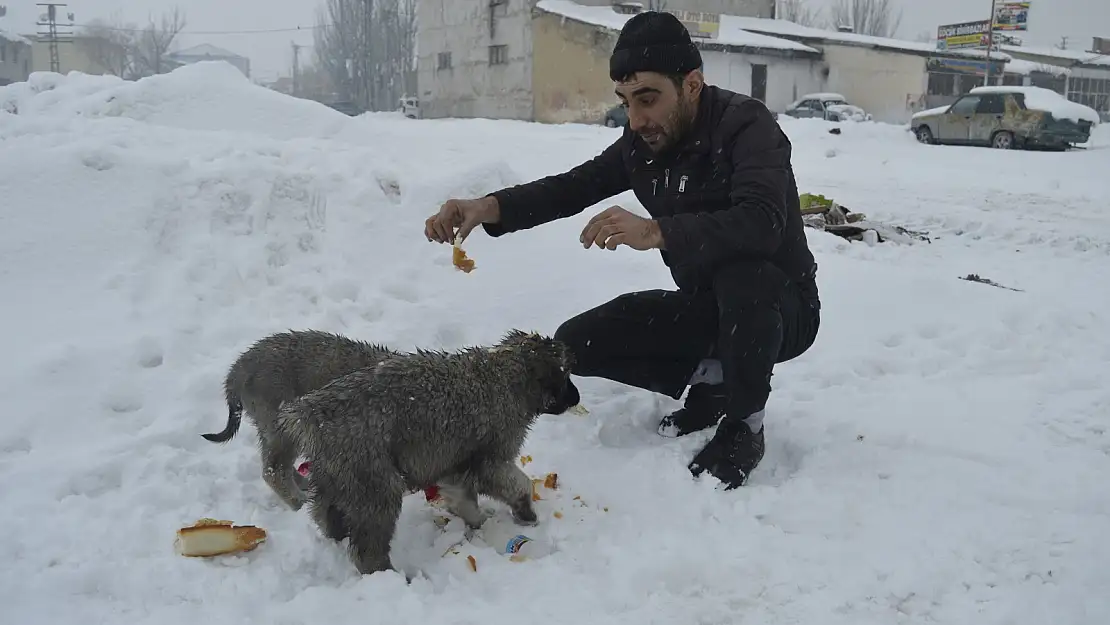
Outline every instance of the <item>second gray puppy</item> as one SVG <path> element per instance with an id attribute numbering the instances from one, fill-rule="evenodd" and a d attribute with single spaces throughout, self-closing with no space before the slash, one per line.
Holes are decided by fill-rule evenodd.
<path id="1" fill-rule="evenodd" d="M 336 378 L 360 368 L 376 364 L 396 352 L 382 345 L 353 340 L 336 334 L 313 330 L 278 332 L 259 340 L 237 358 L 225 376 L 224 389 L 229 412 L 225 429 L 220 433 L 201 434 L 206 440 L 222 444 L 232 439 L 239 429 L 243 412 L 247 413 L 257 431 L 264 480 L 279 497 L 294 510 L 299 510 L 307 498 L 302 488 L 308 485 L 295 470 L 296 449 L 288 437 L 274 427 L 279 409 L 283 403 L 322 387 Z"/>
<path id="2" fill-rule="evenodd" d="M 561 414 L 580 403 L 579 393 L 569 377 L 573 359 L 567 347 L 554 339 L 513 330 L 494 348 L 472 347 L 455 352 L 425 351 L 389 357 L 378 365 L 360 369 L 284 405 L 277 420 L 277 429 L 292 440 L 313 463 L 309 478 L 310 509 L 315 522 L 328 537 L 338 541 L 349 536 L 348 552 L 358 571 L 364 574 L 391 569 L 390 546 L 405 493 L 438 483 L 449 508 L 473 528 L 484 521 L 476 499 L 481 493 L 508 505 L 517 523 L 532 525 L 539 522 L 532 503 L 532 480 L 514 463 L 531 426 L 540 414 Z"/>

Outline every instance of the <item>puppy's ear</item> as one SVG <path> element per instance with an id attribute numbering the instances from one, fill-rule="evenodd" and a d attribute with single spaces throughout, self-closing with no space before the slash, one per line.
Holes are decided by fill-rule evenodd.
<path id="1" fill-rule="evenodd" d="M 500 342 L 500 345 L 506 346 L 511 345 L 522 345 L 532 337 L 528 334 L 518 329 L 510 329 L 503 337 Z"/>

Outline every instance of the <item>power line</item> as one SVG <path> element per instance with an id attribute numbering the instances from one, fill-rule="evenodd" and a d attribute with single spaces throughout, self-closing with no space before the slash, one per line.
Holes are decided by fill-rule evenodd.
<path id="1" fill-rule="evenodd" d="M 180 31 L 178 35 L 235 35 L 258 34 L 309 31 L 332 26 L 325 24 L 320 25 L 288 27 L 288 28 L 265 29 L 232 31 Z M 122 32 L 143 32 L 146 28 L 128 28 L 109 26 L 102 24 L 76 24 L 75 26 L 87 28 L 94 28 Z"/>

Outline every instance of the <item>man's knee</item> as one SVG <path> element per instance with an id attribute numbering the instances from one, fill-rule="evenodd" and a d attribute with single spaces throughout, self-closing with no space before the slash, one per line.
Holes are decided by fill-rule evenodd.
<path id="1" fill-rule="evenodd" d="M 574 357 L 574 365 L 571 373 L 577 373 L 582 370 L 583 365 L 592 361 L 590 353 L 590 348 L 599 331 L 599 317 L 597 309 L 592 309 L 580 313 L 566 320 L 558 326 L 552 338 L 565 344 Z"/>
<path id="2" fill-rule="evenodd" d="M 722 298 L 776 302 L 790 285 L 790 279 L 783 271 L 770 262 L 759 260 L 741 260 L 722 266 L 716 270 L 713 280 L 714 289 L 720 303 Z"/>
<path id="3" fill-rule="evenodd" d="M 575 372 L 589 367 L 592 362 L 596 360 L 595 355 L 598 350 L 605 350 L 614 343 L 615 335 L 626 337 L 635 334 L 634 328 L 643 322 L 643 317 L 649 315 L 647 306 L 666 297 L 666 291 L 648 291 L 622 294 L 600 305 L 580 313 L 564 321 L 556 330 L 553 338 L 567 345 L 575 357 L 576 363 Z"/>

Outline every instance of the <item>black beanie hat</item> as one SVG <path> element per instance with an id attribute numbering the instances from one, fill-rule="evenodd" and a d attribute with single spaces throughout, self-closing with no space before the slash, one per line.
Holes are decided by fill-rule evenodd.
<path id="1" fill-rule="evenodd" d="M 665 73 L 686 73 L 702 67 L 701 53 L 693 42 L 687 29 L 677 17 L 667 12 L 646 11 L 637 14 L 627 21 L 620 33 L 610 60 L 610 76 L 613 81 L 618 81 L 629 74 L 642 71 Z"/>

